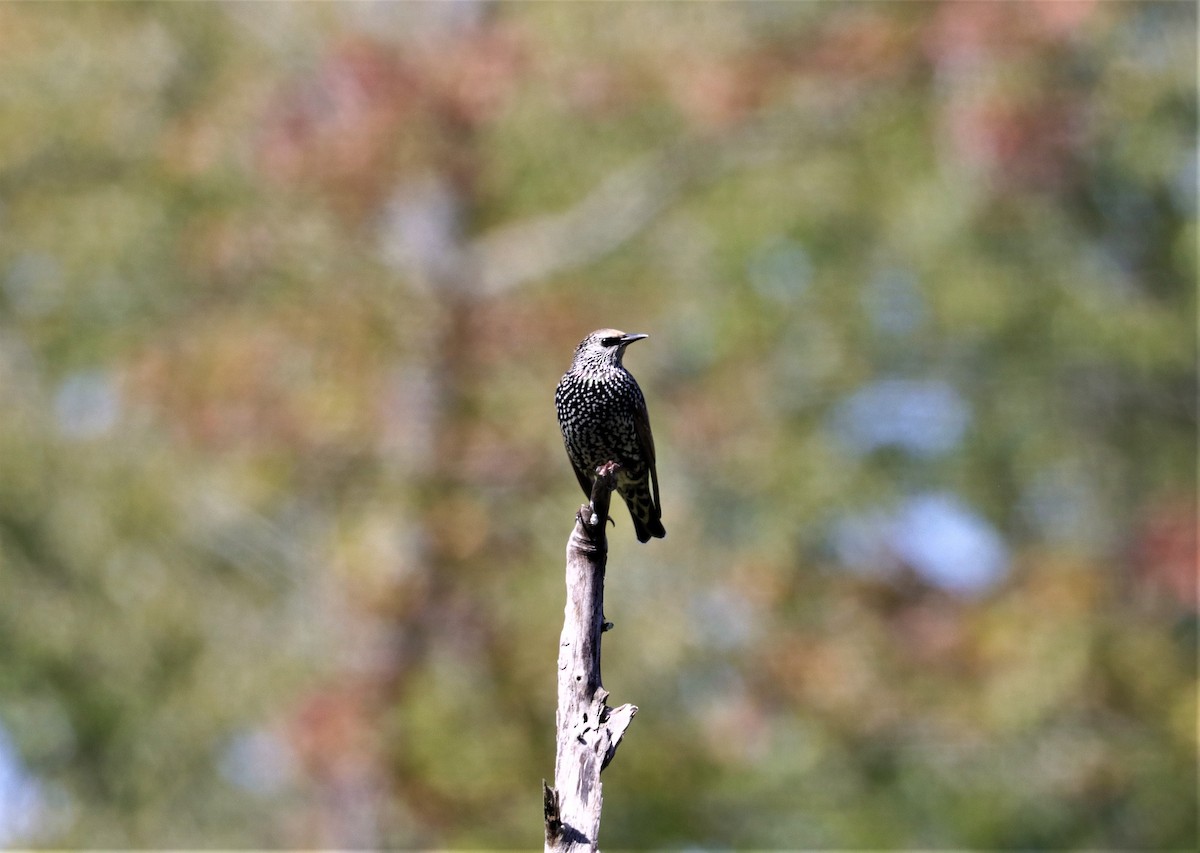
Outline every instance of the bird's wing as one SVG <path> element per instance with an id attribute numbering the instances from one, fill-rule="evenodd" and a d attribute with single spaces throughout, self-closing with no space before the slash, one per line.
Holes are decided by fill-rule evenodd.
<path id="1" fill-rule="evenodd" d="M 662 509 L 659 495 L 659 488 L 656 469 L 656 457 L 652 433 L 647 410 L 644 404 L 634 413 L 634 424 L 640 447 L 644 449 L 651 480 L 653 501 L 656 508 Z"/>

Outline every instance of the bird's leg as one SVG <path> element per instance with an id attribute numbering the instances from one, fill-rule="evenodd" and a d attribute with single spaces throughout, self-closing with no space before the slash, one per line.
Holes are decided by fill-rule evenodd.
<path id="1" fill-rule="evenodd" d="M 616 461 L 610 460 L 596 467 L 596 482 L 603 480 L 608 484 L 610 490 L 615 490 L 617 475 L 621 467 Z M 606 514 L 606 521 L 615 528 L 615 521 L 610 514 Z"/>
<path id="2" fill-rule="evenodd" d="M 595 469 L 596 476 L 593 483 L 590 505 L 592 509 L 591 522 L 593 526 L 604 520 L 611 522 L 615 525 L 609 513 L 610 500 L 612 491 L 616 489 L 617 473 L 621 467 L 619 463 L 609 460 L 599 466 Z"/>

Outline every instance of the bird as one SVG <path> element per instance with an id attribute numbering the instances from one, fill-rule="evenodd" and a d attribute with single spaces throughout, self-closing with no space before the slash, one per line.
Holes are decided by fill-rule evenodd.
<path id="1" fill-rule="evenodd" d="M 629 334 L 613 329 L 600 329 L 590 333 L 578 344 L 570 367 L 558 384 L 555 395 L 557 416 L 567 454 L 584 494 L 590 498 L 597 467 L 611 461 L 618 463 L 616 490 L 624 500 L 631 514 L 637 539 L 643 543 L 666 535 L 662 522 L 654 443 L 645 400 L 638 383 L 622 363 L 626 348 L 632 343 L 650 337 L 645 334 Z"/>

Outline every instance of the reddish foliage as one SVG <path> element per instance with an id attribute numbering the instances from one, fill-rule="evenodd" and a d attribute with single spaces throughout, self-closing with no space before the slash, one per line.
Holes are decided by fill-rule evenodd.
<path id="1" fill-rule="evenodd" d="M 266 174 L 279 181 L 308 180 L 362 213 L 377 208 L 391 184 L 385 177 L 408 171 L 442 167 L 455 137 L 495 118 L 507 103 L 526 64 L 523 43 L 516 32 L 497 24 L 470 29 L 442 42 L 417 45 L 402 54 L 396 47 L 360 36 L 339 41 L 312 73 L 291 81 L 271 100 L 258 147 L 259 165 Z"/>
<path id="2" fill-rule="evenodd" d="M 968 98 L 950 105 L 946 111 L 947 129 L 953 149 L 963 161 L 991 178 L 997 189 L 1059 189 L 1071 179 L 1074 159 L 1082 136 L 1081 121 L 1071 100 L 1050 95 L 1021 100 L 997 94 L 979 99 Z"/>
<path id="3" fill-rule="evenodd" d="M 1197 564 L 1198 548 L 1196 507 L 1193 501 L 1183 498 L 1161 504 L 1148 514 L 1136 535 L 1133 551 L 1133 558 L 1136 575 L 1139 581 L 1168 595 L 1184 607 L 1194 611 L 1200 608 L 1198 604 Z"/>
<path id="4" fill-rule="evenodd" d="M 1064 41 L 1074 36 L 1091 18 L 1096 10 L 1096 0 L 1057 0 L 1053 2 L 965 2 L 961 0 L 951 0 L 939 6 L 927 31 L 926 52 L 938 66 L 974 64 L 989 58 L 1016 58 L 1032 49 Z"/>

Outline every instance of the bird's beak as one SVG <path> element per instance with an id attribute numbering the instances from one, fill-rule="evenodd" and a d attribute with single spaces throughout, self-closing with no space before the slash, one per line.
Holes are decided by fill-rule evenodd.
<path id="1" fill-rule="evenodd" d="M 648 338 L 649 334 L 643 334 L 639 333 L 637 334 L 626 334 L 622 336 L 620 340 L 621 346 L 626 346 L 629 344 L 642 339 Z"/>

